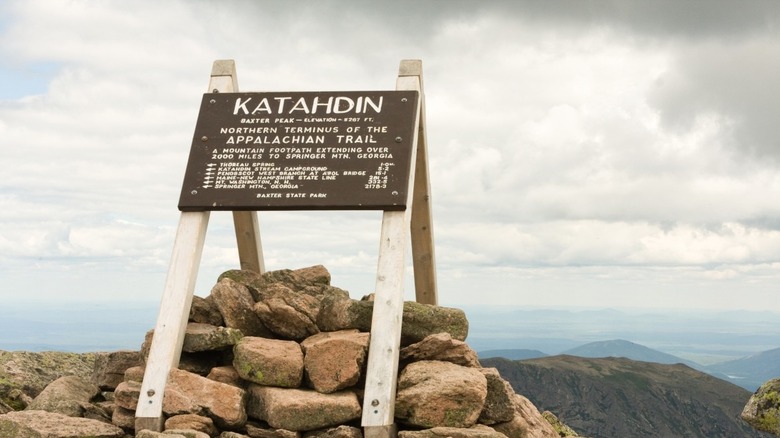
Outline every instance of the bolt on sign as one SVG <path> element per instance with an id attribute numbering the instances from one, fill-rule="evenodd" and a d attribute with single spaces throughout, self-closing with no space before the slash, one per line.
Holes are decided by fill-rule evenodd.
<path id="1" fill-rule="evenodd" d="M 229 210 L 302 210 L 307 209 L 406 210 L 418 91 L 337 92 L 208 93 L 203 96 L 178 207 L 182 211 Z"/>

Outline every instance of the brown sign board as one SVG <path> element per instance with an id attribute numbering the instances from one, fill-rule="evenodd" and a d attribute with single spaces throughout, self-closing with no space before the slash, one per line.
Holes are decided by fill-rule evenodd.
<path id="1" fill-rule="evenodd" d="M 322 92 L 210 93 L 204 94 L 197 122 L 178 207 L 183 211 L 228 210 L 302 210 L 306 209 L 405 210 L 419 96 L 417 91 L 369 91 L 365 92 Z"/>

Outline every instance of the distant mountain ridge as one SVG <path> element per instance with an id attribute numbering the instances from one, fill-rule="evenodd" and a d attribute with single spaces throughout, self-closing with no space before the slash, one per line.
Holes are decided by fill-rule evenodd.
<path id="1" fill-rule="evenodd" d="M 617 339 L 613 340 L 591 342 L 565 351 L 561 354 L 587 358 L 624 358 L 639 361 L 662 364 L 682 364 L 742 387 L 752 392 L 769 379 L 780 376 L 780 348 L 758 353 L 742 358 L 706 366 L 632 342 L 625 340 Z M 550 356 L 538 350 L 516 349 L 499 349 L 479 352 L 480 359 L 498 357 L 514 360 L 523 360 Z"/>
<path id="2" fill-rule="evenodd" d="M 557 308 L 521 308 L 506 306 L 477 306 L 465 307 L 470 322 L 469 345 L 477 351 L 518 348 L 539 350 L 548 354 L 555 355 L 590 342 L 612 339 L 623 339 L 654 348 L 661 345 L 663 351 L 704 365 L 741 358 L 755 353 L 780 347 L 780 312 L 760 311 L 725 311 L 661 309 Z"/>
<path id="3" fill-rule="evenodd" d="M 550 356 L 542 351 L 531 349 L 496 349 L 494 350 L 487 350 L 478 352 L 479 359 L 499 357 L 514 360 L 521 360 L 545 357 Z"/>
<path id="4" fill-rule="evenodd" d="M 682 363 L 696 369 L 700 369 L 703 366 L 697 363 L 632 342 L 620 339 L 612 340 L 592 342 L 565 351 L 561 354 L 590 358 L 615 357 L 621 357 L 628 358 L 633 360 L 663 364 L 671 364 Z"/>
<path id="5" fill-rule="evenodd" d="M 496 358 L 480 360 L 483 366 L 497 368 L 504 379 L 510 382 L 516 392 L 524 394 L 541 410 L 553 411 L 567 424 L 583 436 L 600 437 L 766 437 L 771 436 L 756 431 L 739 419 L 739 414 L 751 395 L 749 391 L 681 364 L 664 364 L 636 361 L 624 358 L 586 358 L 567 355 L 560 355 L 519 361 Z"/>

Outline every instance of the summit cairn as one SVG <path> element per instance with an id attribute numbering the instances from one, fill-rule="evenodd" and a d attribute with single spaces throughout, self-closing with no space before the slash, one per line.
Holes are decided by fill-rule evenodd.
<path id="1" fill-rule="evenodd" d="M 321 436 L 360 438 L 365 434 L 360 422 L 361 411 L 372 402 L 363 398 L 373 296 L 352 300 L 347 292 L 330 284 L 330 273 L 321 265 L 301 269 L 272 271 L 264 274 L 235 270 L 221 274 L 208 297 L 197 299 L 192 307 L 179 367 L 171 370 L 163 399 L 164 435 L 147 430 L 135 430 L 134 413 L 138 404 L 152 331 L 138 352 L 125 351 L 97 354 L 93 370 L 82 370 L 78 376 L 49 377 L 51 384 L 29 394 L 16 397 L 28 400 L 28 410 L 0 415 L 0 436 L 10 438 L 39 436 L 166 437 L 173 433 L 184 436 L 234 438 L 295 438 Z M 470 437 L 558 437 L 552 427 L 526 398 L 516 394 L 495 368 L 481 368 L 475 352 L 465 342 L 469 325 L 463 310 L 405 302 L 403 331 L 394 421 L 400 438 L 447 436 Z M 218 303 L 226 282 L 250 299 L 238 300 L 228 307 Z M 305 320 L 313 322 L 316 333 L 303 337 L 287 328 Z M 267 303 L 279 299 L 279 290 L 290 294 L 289 303 L 307 303 L 303 306 Z M 257 315 L 263 326 L 245 324 L 249 313 Z M 245 336 L 239 327 L 252 327 L 254 336 Z"/>
<path id="2" fill-rule="evenodd" d="M 230 437 L 289 436 L 333 434 L 340 436 L 361 436 L 360 419 L 363 404 L 372 402 L 362 399 L 372 308 L 371 295 L 359 300 L 350 298 L 347 292 L 330 284 L 330 274 L 322 265 L 302 269 L 274 271 L 260 274 L 251 271 L 233 270 L 222 273 L 212 291 L 191 314 L 185 341 L 204 330 L 206 315 L 213 320 L 212 305 L 225 323 L 213 331 L 239 331 L 252 311 L 264 325 L 262 329 L 252 325 L 255 335 L 239 337 L 232 347 L 217 342 L 213 351 L 182 352 L 180 368 L 172 371 L 163 406 L 166 423 L 177 424 L 181 416 L 215 426 L 220 432 L 234 432 Z M 514 392 L 494 369 L 482 369 L 466 342 L 468 323 L 464 312 L 458 309 L 404 302 L 404 319 L 395 417 L 401 436 L 432 436 L 444 430 L 464 436 L 506 436 L 496 428 L 503 428 L 509 436 L 558 437 L 536 409 L 516 405 Z M 124 383 L 117 389 L 113 422 L 130 430 L 143 366 L 129 369 Z M 222 294 L 226 283 L 253 299 L 234 301 L 233 306 L 220 306 L 213 293 Z M 541 435 L 528 435 L 532 423 Z M 310 328 L 291 331 L 290 327 Z"/>

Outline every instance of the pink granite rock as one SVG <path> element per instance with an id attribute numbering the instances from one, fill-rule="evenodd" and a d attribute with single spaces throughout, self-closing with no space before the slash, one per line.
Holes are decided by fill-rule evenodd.
<path id="1" fill-rule="evenodd" d="M 303 379 L 304 357 L 300 345 L 296 342 L 254 337 L 245 337 L 234 347 L 234 355 L 233 366 L 241 378 L 262 385 L 292 388 L 299 387 Z"/>
<path id="2" fill-rule="evenodd" d="M 483 408 L 487 394 L 487 380 L 479 369 L 465 367 L 448 362 L 436 361 L 420 361 L 408 365 L 402 372 L 399 378 L 395 409 L 395 417 L 405 423 L 425 428 L 444 427 L 469 428 L 475 424 Z"/>
<path id="3" fill-rule="evenodd" d="M 80 437 L 103 438 L 121 438 L 125 436 L 124 431 L 119 427 L 96 420 L 70 417 L 62 414 L 36 410 L 10 412 L 0 416 L 0 437 L 49 438 L 69 438 Z"/>
<path id="4" fill-rule="evenodd" d="M 249 389 L 248 413 L 250 417 L 265 421 L 273 428 L 297 431 L 306 431 L 331 427 L 347 423 L 360 417 L 361 409 L 356 393 L 349 391 L 343 391 L 331 394 L 323 394 L 310 390 L 279 388 L 256 385 L 251 385 Z"/>
<path id="5" fill-rule="evenodd" d="M 532 403 L 525 397 L 516 393 L 513 397 L 513 402 L 515 409 L 515 415 L 511 421 L 503 423 L 496 424 L 491 427 L 510 438 L 559 438 L 558 434 Z"/>
<path id="6" fill-rule="evenodd" d="M 214 381 L 198 375 L 173 368 L 170 373 L 163 403 L 163 412 L 170 416 L 189 413 L 209 416 L 221 428 L 235 429 L 244 425 L 247 419 L 246 410 L 245 391 L 234 386 Z"/>
<path id="7" fill-rule="evenodd" d="M 325 332 L 309 337 L 300 344 L 305 352 L 304 365 L 307 383 L 314 389 L 322 393 L 332 393 L 353 386 L 358 383 L 366 358 L 370 334 L 360 332 L 355 329 L 335 332 Z"/>

